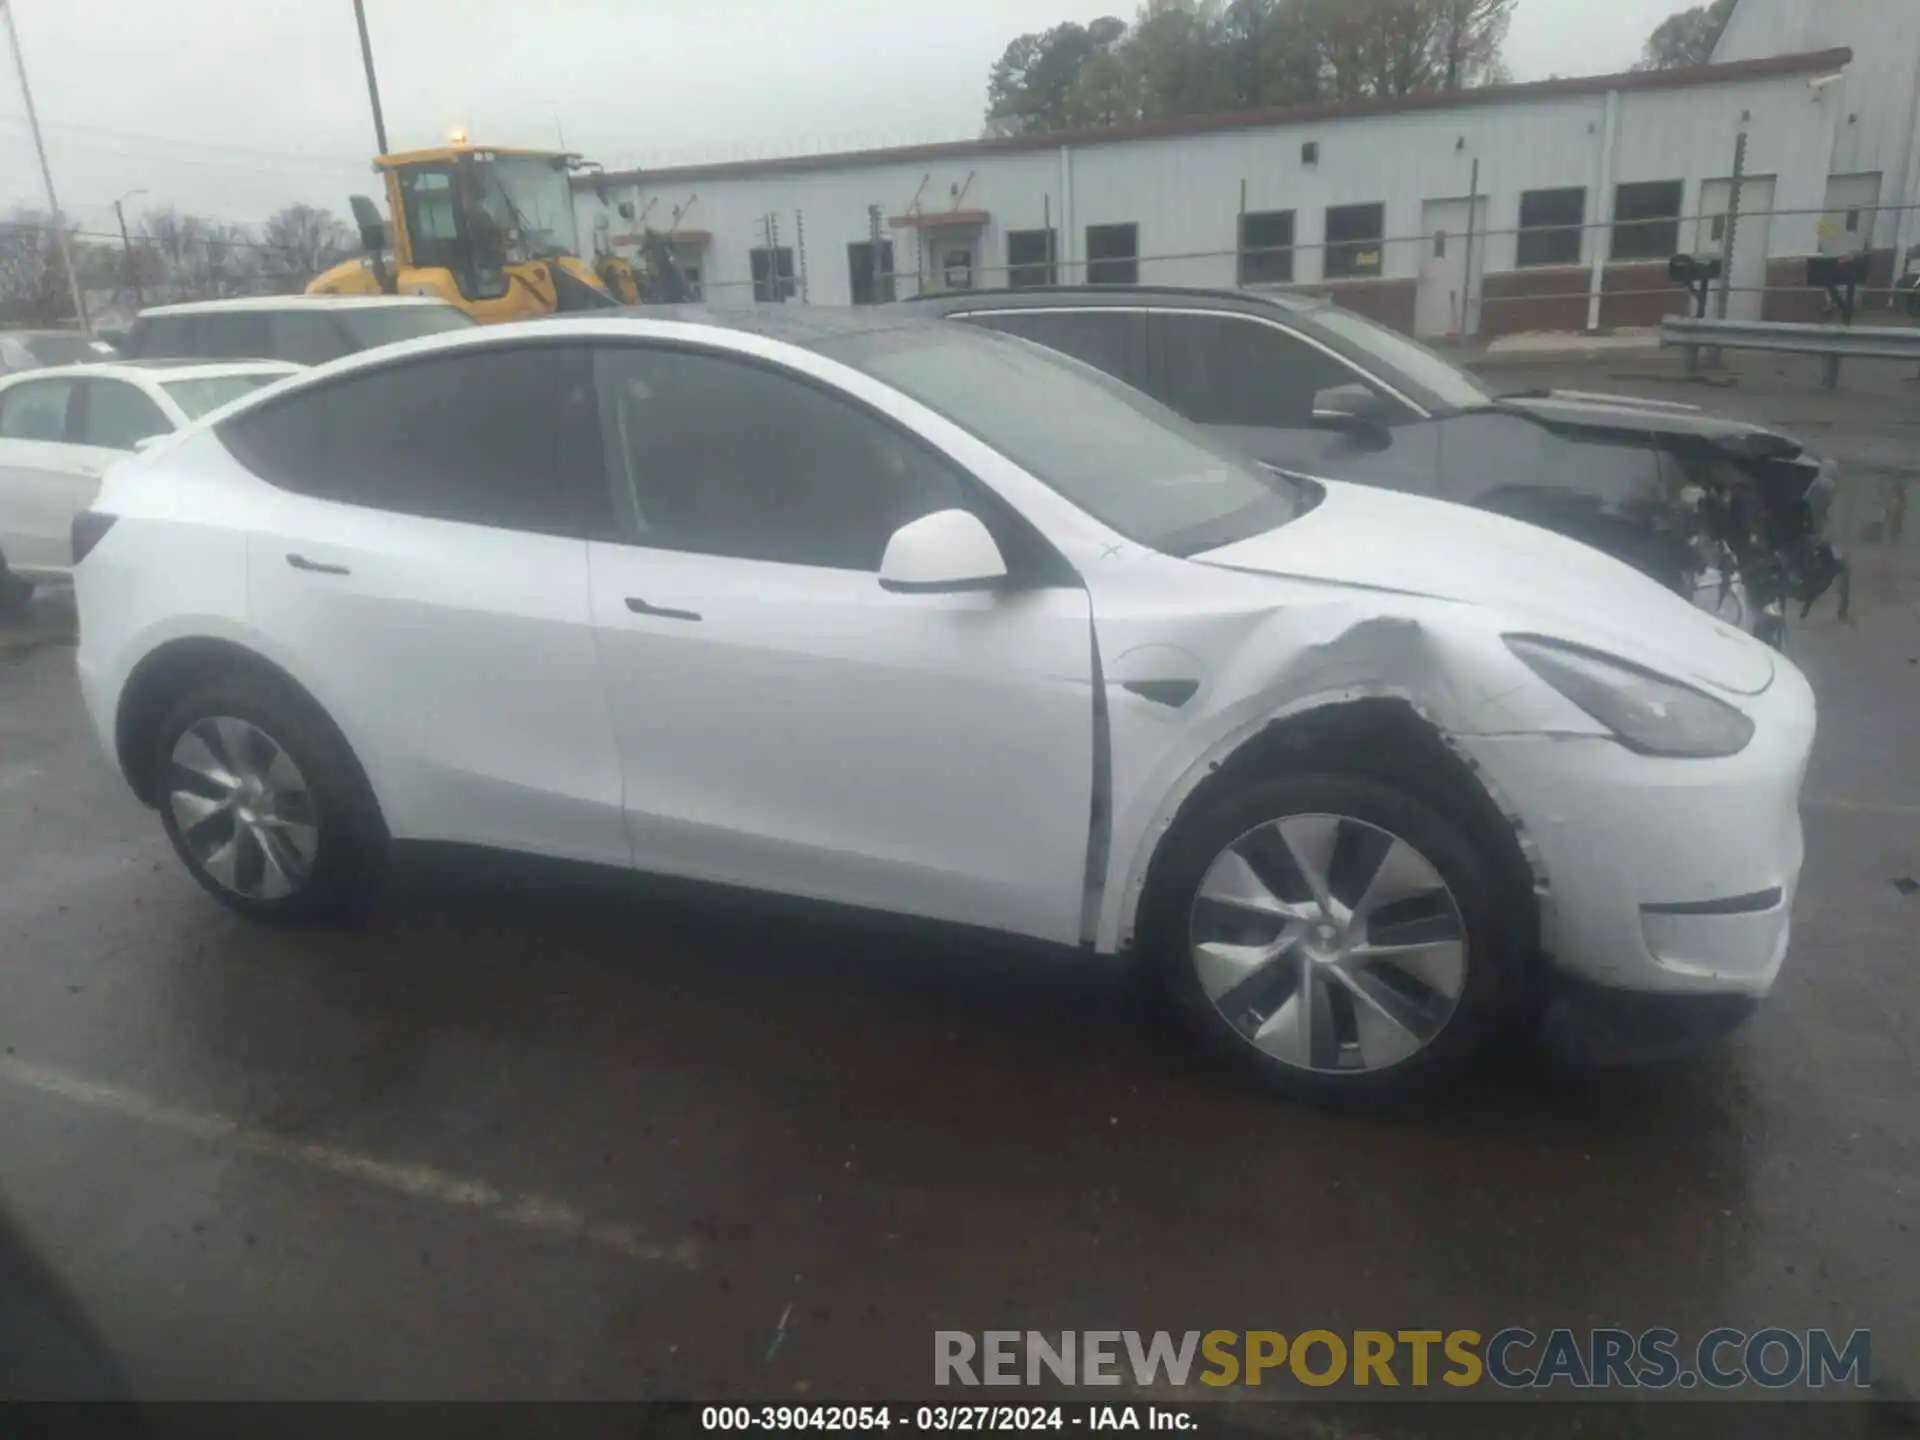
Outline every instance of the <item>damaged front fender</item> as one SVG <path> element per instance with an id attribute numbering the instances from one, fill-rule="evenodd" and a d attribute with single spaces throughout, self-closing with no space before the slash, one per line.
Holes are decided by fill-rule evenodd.
<path id="1" fill-rule="evenodd" d="M 1223 574 L 1209 580 L 1210 602 L 1170 622 L 1164 610 L 1135 626 L 1122 586 L 1103 584 L 1096 591 L 1096 633 L 1106 677 L 1111 843 L 1094 933 L 1085 937 L 1103 952 L 1128 946 L 1154 854 L 1195 789 L 1267 730 L 1311 712 L 1383 700 L 1400 701 L 1458 755 L 1525 844 L 1520 818 L 1453 738 L 1515 734 L 1606 740 L 1606 730 L 1538 680 L 1510 654 L 1496 632 L 1449 602 L 1377 593 L 1361 596 L 1304 583 Z M 1174 707 L 1152 697 L 1154 680 L 1177 680 L 1191 686 L 1191 701 Z M 1535 853 L 1526 854 L 1538 888 L 1548 881 Z M 1148 673 L 1172 665 L 1174 655 L 1187 657 L 1180 675 Z"/>

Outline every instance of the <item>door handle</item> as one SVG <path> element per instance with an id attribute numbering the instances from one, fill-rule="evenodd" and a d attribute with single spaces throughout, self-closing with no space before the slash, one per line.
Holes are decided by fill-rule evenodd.
<path id="1" fill-rule="evenodd" d="M 632 613 L 660 618 L 697 622 L 701 620 L 700 614 L 688 610 L 654 606 L 639 597 L 628 597 L 624 603 Z"/>
<path id="2" fill-rule="evenodd" d="M 319 574 L 339 576 L 346 576 L 351 573 L 348 567 L 317 562 L 308 559 L 296 553 L 289 553 L 286 557 L 287 562 L 293 569 Z"/>

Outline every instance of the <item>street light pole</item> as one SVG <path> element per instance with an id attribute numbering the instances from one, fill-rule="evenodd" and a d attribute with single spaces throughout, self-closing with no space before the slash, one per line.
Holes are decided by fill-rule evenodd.
<path id="1" fill-rule="evenodd" d="M 128 280 L 136 298 L 136 308 L 144 308 L 144 297 L 138 273 L 139 267 L 133 252 L 123 209 L 123 203 L 125 199 L 148 193 L 145 189 L 137 189 L 116 199 L 113 203 L 122 239 Z"/>
<path id="2" fill-rule="evenodd" d="M 380 100 L 363 0 L 353 0 L 379 154 L 386 155 L 389 150 Z"/>
<path id="3" fill-rule="evenodd" d="M 66 271 L 77 320 L 83 332 L 91 328 L 68 237 L 64 228 L 15 26 L 10 0 L 0 0 L 0 16 L 4 18 L 46 193 L 50 219 Z"/>

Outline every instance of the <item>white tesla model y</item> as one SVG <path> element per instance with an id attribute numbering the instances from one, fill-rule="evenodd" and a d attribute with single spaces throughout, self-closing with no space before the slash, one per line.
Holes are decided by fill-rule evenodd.
<path id="1" fill-rule="evenodd" d="M 1236 456 L 1118 381 L 1015 338 L 872 309 L 572 318 L 435 337 L 337 361 L 202 423 L 113 471 L 74 534 L 84 696 L 105 748 L 208 892 L 260 919 L 310 919 L 359 909 L 394 844 L 455 841 L 779 892 L 1150 958 L 1183 1013 L 1229 1056 L 1280 1087 L 1317 1098 L 1370 1097 L 1428 1087 L 1516 1013 L 1593 1059 L 1665 1053 L 1728 1030 L 1770 989 L 1784 957 L 1802 849 L 1797 800 L 1816 723 L 1811 689 L 1790 662 L 1597 551 L 1488 513 L 1279 473 Z"/>

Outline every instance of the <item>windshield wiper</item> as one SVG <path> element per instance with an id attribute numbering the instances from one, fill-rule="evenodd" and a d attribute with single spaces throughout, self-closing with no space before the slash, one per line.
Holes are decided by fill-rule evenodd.
<path id="1" fill-rule="evenodd" d="M 489 168 L 485 174 L 504 203 L 520 238 L 520 249 L 530 259 L 548 259 L 569 253 L 562 247 L 554 245 L 549 248 L 537 248 L 535 237 L 549 232 L 537 230 L 515 203 L 503 180 Z"/>

